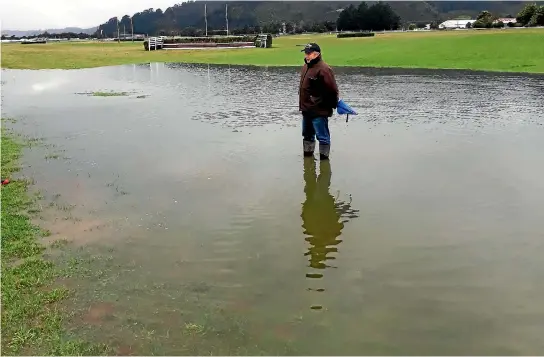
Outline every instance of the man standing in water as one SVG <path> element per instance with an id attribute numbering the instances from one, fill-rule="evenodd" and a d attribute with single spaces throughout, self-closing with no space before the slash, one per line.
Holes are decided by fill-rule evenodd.
<path id="1" fill-rule="evenodd" d="M 319 142 L 320 160 L 326 160 L 329 158 L 330 148 L 330 134 L 328 124 L 328 118 L 332 116 L 334 110 L 337 106 L 339 95 L 335 78 L 331 67 L 322 60 L 320 47 L 315 43 L 308 43 L 302 51 L 305 53 L 305 63 L 302 69 L 299 90 L 299 109 L 302 113 L 303 117 L 302 129 L 303 137 L 303 146 L 304 156 L 313 156 L 315 148 L 315 137 Z"/>

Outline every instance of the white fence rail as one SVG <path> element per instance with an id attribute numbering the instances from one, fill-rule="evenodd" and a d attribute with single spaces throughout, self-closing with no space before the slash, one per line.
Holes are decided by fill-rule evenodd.
<path id="1" fill-rule="evenodd" d="M 149 37 L 148 42 L 148 51 L 160 49 L 162 49 L 164 42 L 164 41 L 163 37 Z"/>

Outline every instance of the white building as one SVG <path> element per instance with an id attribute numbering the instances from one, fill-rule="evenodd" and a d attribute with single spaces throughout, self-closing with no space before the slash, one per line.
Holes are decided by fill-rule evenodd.
<path id="1" fill-rule="evenodd" d="M 516 18 L 500 18 L 493 22 L 495 23 L 499 22 L 503 22 L 506 25 L 510 23 L 514 23 L 515 25 L 516 21 L 517 23 Z"/>
<path id="2" fill-rule="evenodd" d="M 468 19 L 470 20 L 448 20 L 440 24 L 439 23 L 439 28 L 444 29 L 455 29 L 459 28 L 462 29 L 467 28 L 468 24 L 472 25 L 476 20 Z"/>

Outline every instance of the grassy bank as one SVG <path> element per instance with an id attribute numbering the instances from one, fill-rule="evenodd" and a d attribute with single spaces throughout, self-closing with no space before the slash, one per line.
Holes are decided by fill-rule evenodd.
<path id="1" fill-rule="evenodd" d="M 68 296 L 70 292 L 62 287 L 54 287 L 53 284 L 60 273 L 53 264 L 42 257 L 43 248 L 38 239 L 48 233 L 31 223 L 31 216 L 35 208 L 35 197 L 28 194 L 28 182 L 22 179 L 15 179 L 11 176 L 19 170 L 19 160 L 23 147 L 23 142 L 2 128 L 1 141 L 1 179 L 10 178 L 11 182 L 1 187 L 1 246 L 2 254 L 1 267 L 2 339 L 1 355 L 38 355 L 51 354 L 58 355 L 99 354 L 105 350 L 73 339 L 64 333 L 62 328 L 63 314 L 58 311 L 57 303 Z"/>
<path id="2" fill-rule="evenodd" d="M 511 29 L 503 30 L 392 33 L 379 35 L 369 38 L 354 38 L 338 39 L 334 36 L 320 35 L 289 36 L 274 39 L 274 47 L 270 49 L 245 49 L 144 51 L 141 43 L 73 43 L 34 45 L 6 44 L 2 46 L 2 68 L 37 69 L 57 68 L 61 69 L 84 68 L 135 63 L 160 62 L 171 62 L 281 66 L 292 65 L 299 66 L 303 60 L 298 46 L 311 41 L 317 41 L 322 47 L 325 59 L 334 66 L 388 67 L 407 68 L 443 68 L 514 72 L 544 73 L 544 30 L 540 29 Z"/>

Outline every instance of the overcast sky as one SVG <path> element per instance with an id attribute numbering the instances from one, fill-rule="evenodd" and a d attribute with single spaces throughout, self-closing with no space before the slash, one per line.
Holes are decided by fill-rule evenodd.
<path id="1" fill-rule="evenodd" d="M 105 22 L 110 18 L 116 16 L 131 15 L 139 11 L 150 8 L 160 8 L 164 10 L 168 7 L 183 2 L 180 0 L 0 0 L 0 17 L 2 30 L 31 30 L 51 28 L 78 27 L 86 28 L 96 26 Z"/>

